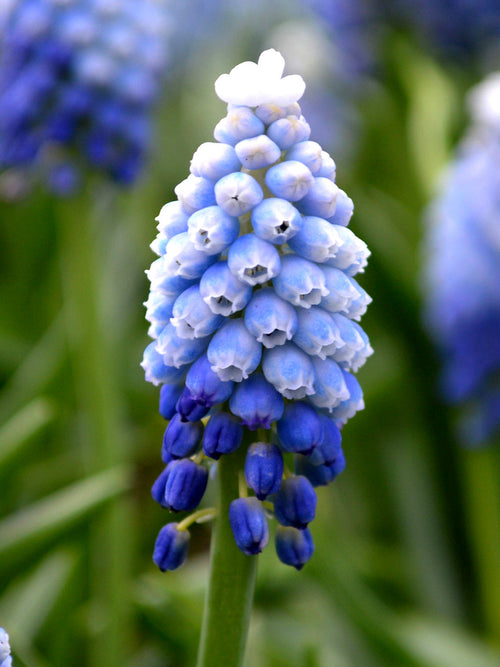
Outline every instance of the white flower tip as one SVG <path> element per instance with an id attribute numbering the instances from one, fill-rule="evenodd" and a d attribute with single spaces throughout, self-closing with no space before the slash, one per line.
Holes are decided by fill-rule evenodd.
<path id="1" fill-rule="evenodd" d="M 470 112 L 474 122 L 484 125 L 500 128 L 500 72 L 494 72 L 489 75 L 479 84 L 472 88 L 468 96 L 468 104 Z"/>
<path id="2" fill-rule="evenodd" d="M 305 88 L 305 83 L 300 75 L 290 75 L 282 78 L 285 62 L 283 56 L 273 48 L 262 52 L 257 63 L 246 61 L 233 68 L 230 73 L 219 76 L 215 83 L 215 90 L 218 97 L 225 102 L 232 104 L 255 107 L 264 104 L 275 104 L 279 106 L 288 106 L 298 101 L 303 95 Z"/>

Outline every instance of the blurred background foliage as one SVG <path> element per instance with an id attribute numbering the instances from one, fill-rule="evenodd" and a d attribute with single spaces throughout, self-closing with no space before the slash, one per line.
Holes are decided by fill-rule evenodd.
<path id="1" fill-rule="evenodd" d="M 343 429 L 347 469 L 331 488 L 320 488 L 318 517 L 313 527 L 317 553 L 300 574 L 279 563 L 271 546 L 261 557 L 247 663 L 253 667 L 390 667 L 492 667 L 500 664 L 500 499 L 498 442 L 483 450 L 460 447 L 453 431 L 456 412 L 444 403 L 437 389 L 438 358 L 422 326 L 420 284 L 423 213 L 467 123 L 464 94 L 492 68 L 499 24 L 491 2 L 478 3 L 473 21 L 460 2 L 427 3 L 417 18 L 416 3 L 261 1 L 227 3 L 190 0 L 176 18 L 174 52 L 154 113 L 154 138 L 138 181 L 126 189 L 90 172 L 80 193 L 61 199 L 35 183 L 22 197 L 14 196 L 12 171 L 2 174 L 0 210 L 0 624 L 8 630 L 16 667 L 85 666 L 185 667 L 195 663 L 207 573 L 210 526 L 195 527 L 188 563 L 176 573 L 160 574 L 151 563 L 152 546 L 166 515 L 150 498 L 150 486 L 158 474 L 163 421 L 157 412 L 158 389 L 146 384 L 139 364 L 147 340 L 143 306 L 148 290 L 144 270 L 151 263 L 156 214 L 188 171 L 190 157 L 201 142 L 211 140 L 214 125 L 226 111 L 213 92 L 213 81 L 243 59 L 255 60 L 263 48 L 276 47 L 286 56 L 288 72 L 302 73 L 308 85 L 302 104 L 313 135 L 337 161 L 337 182 L 356 202 L 351 228 L 368 244 L 373 254 L 361 282 L 374 300 L 362 322 L 376 352 L 358 376 L 364 390 L 366 409 Z M 444 34 L 433 11 L 448 17 Z M 490 42 L 484 37 L 496 19 L 496 34 Z"/>

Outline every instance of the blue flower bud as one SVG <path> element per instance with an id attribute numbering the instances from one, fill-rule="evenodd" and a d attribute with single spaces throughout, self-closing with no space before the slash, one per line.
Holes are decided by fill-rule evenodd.
<path id="1" fill-rule="evenodd" d="M 198 285 L 193 285 L 179 295 L 175 301 L 172 308 L 172 316 L 170 321 L 174 328 L 178 337 L 184 339 L 202 338 L 211 334 L 219 327 L 223 319 L 221 315 L 214 315 L 203 299 Z"/>
<path id="2" fill-rule="evenodd" d="M 304 197 L 313 184 L 314 178 L 308 168 L 301 162 L 292 160 L 288 160 L 269 168 L 265 176 L 265 182 L 272 194 L 279 198 L 285 199 L 293 202 L 298 201 Z"/>
<path id="3" fill-rule="evenodd" d="M 147 301 L 143 305 L 147 307 L 145 319 L 150 322 L 158 322 L 166 325 L 169 321 L 172 314 L 173 305 L 177 297 L 174 295 L 168 295 L 161 291 L 157 290 L 151 290 Z"/>
<path id="4" fill-rule="evenodd" d="M 292 526 L 303 530 L 314 519 L 316 510 L 317 500 L 316 494 L 312 485 L 306 477 L 300 476 L 292 476 L 283 481 L 279 490 L 274 499 L 274 512 L 279 523 L 284 526 Z"/>
<path id="5" fill-rule="evenodd" d="M 168 324 L 162 331 L 155 343 L 157 352 L 162 355 L 164 363 L 169 366 L 179 369 L 186 365 L 193 363 L 205 350 L 208 342 L 208 338 L 197 338 L 193 339 L 181 338 L 177 335 L 176 330 L 172 324 Z M 167 379 L 162 381 L 169 381 Z"/>
<path id="6" fill-rule="evenodd" d="M 266 198 L 251 211 L 251 220 L 254 232 L 260 238 L 278 245 L 284 244 L 298 232 L 302 225 L 302 217 L 295 207 L 289 202 L 283 199 L 275 198 Z"/>
<path id="7" fill-rule="evenodd" d="M 246 555 L 254 555 L 260 553 L 267 544 L 269 539 L 269 532 L 268 523 L 261 502 L 254 497 L 234 499 L 231 503 L 229 509 L 229 517 L 232 530 L 238 548 Z"/>
<path id="8" fill-rule="evenodd" d="M 187 178 L 180 182 L 174 189 L 175 194 L 187 213 L 191 214 L 198 210 L 215 204 L 214 184 L 210 180 L 190 174 Z"/>
<path id="9" fill-rule="evenodd" d="M 214 130 L 214 137 L 217 141 L 229 144 L 233 146 L 243 139 L 254 137 L 264 133 L 265 128 L 263 122 L 247 107 L 236 107 L 230 110 L 225 118 L 221 119 L 217 124 Z"/>
<path id="10" fill-rule="evenodd" d="M 314 544 L 309 529 L 299 530 L 295 528 L 291 527 L 278 526 L 275 538 L 275 545 L 277 554 L 279 558 L 283 563 L 294 567 L 298 570 L 302 569 L 305 563 L 312 557 L 314 550 Z"/>
<path id="11" fill-rule="evenodd" d="M 193 284 L 194 280 L 187 279 L 173 273 L 170 273 L 166 257 L 162 256 L 151 264 L 150 269 L 145 272 L 151 284 L 151 290 L 156 291 L 160 291 L 170 295 L 178 295 L 184 290 Z"/>
<path id="12" fill-rule="evenodd" d="M 231 216 L 226 213 L 218 206 L 210 206 L 199 210 L 192 214 L 188 221 L 188 235 L 195 248 L 210 255 L 218 254 L 226 250 L 231 243 L 238 237 L 240 229 L 240 224 L 237 218 Z"/>
<path id="13" fill-rule="evenodd" d="M 255 371 L 260 362 L 262 351 L 260 345 L 245 327 L 242 319 L 228 320 L 214 335 L 208 347 L 207 356 L 213 371 L 224 381 L 231 380 L 239 383 Z"/>
<path id="14" fill-rule="evenodd" d="M 309 125 L 303 116 L 287 116 L 286 118 L 282 118 L 275 121 L 269 126 L 267 131 L 270 138 L 279 146 L 281 150 L 287 150 L 297 143 L 308 139 L 311 131 Z"/>
<path id="15" fill-rule="evenodd" d="M 329 218 L 334 214 L 336 207 L 337 195 L 339 190 L 335 183 L 324 177 L 316 177 L 310 189 L 303 199 L 297 202 L 297 206 L 303 215 L 314 216 L 318 216 L 321 218 Z"/>
<path id="16" fill-rule="evenodd" d="M 322 161 L 321 167 L 315 176 L 319 176 L 327 178 L 335 182 L 336 172 L 336 165 L 334 161 L 331 157 L 326 151 L 322 151 L 321 157 Z"/>
<path id="17" fill-rule="evenodd" d="M 217 258 L 197 249 L 189 238 L 188 232 L 184 232 L 173 237 L 167 244 L 165 255 L 163 256 L 165 273 L 181 277 L 188 280 L 199 278 L 208 267 L 215 262 Z"/>
<path id="18" fill-rule="evenodd" d="M 235 313 L 244 308 L 250 299 L 252 294 L 252 290 L 251 286 L 237 279 L 229 269 L 227 262 L 218 262 L 206 270 L 200 280 L 200 292 L 205 302 L 209 307 L 213 313 L 222 315 L 226 317 Z"/>
<path id="19" fill-rule="evenodd" d="M 213 459 L 218 460 L 221 455 L 229 454 L 236 450 L 240 445 L 243 437 L 243 428 L 235 417 L 225 412 L 219 412 L 212 415 L 205 429 L 203 440 L 203 450 L 205 454 Z"/>
<path id="20" fill-rule="evenodd" d="M 280 443 L 284 450 L 294 453 L 310 454 L 323 438 L 323 425 L 315 409 L 310 405 L 301 401 L 286 404 L 283 416 L 277 423 L 277 430 Z"/>
<path id="21" fill-rule="evenodd" d="M 169 570 L 174 570 L 181 566 L 187 558 L 190 535 L 187 530 L 177 530 L 178 523 L 168 523 L 159 532 L 155 545 L 153 555 L 153 561 L 162 572 Z"/>
<path id="22" fill-rule="evenodd" d="M 162 449 L 162 458 L 165 453 L 169 455 L 165 458 L 181 459 L 192 455 L 197 449 L 201 441 L 203 433 L 203 426 L 202 422 L 183 421 L 180 414 L 175 414 L 168 424 L 164 434 Z"/>
<path id="23" fill-rule="evenodd" d="M 354 211 L 354 205 L 352 200 L 342 189 L 338 189 L 337 193 L 336 206 L 335 211 L 331 216 L 327 216 L 330 223 L 333 224 L 346 227 L 349 223 Z"/>
<path id="24" fill-rule="evenodd" d="M 245 234 L 237 239 L 230 248 L 228 254 L 228 266 L 232 273 L 241 281 L 253 286 L 259 284 L 266 282 L 279 274 L 281 265 L 279 253 L 273 245 L 253 234 Z"/>
<path id="25" fill-rule="evenodd" d="M 262 201 L 264 195 L 261 187 L 255 178 L 244 172 L 234 172 L 218 180 L 215 186 L 215 195 L 216 203 L 230 216 L 237 217 L 248 212 L 256 205 Z"/>
<path id="26" fill-rule="evenodd" d="M 176 411 L 176 404 L 183 390 L 182 384 L 173 384 L 169 383 L 163 385 L 160 390 L 159 407 L 159 412 L 162 417 L 167 420 L 172 418 Z"/>
<path id="27" fill-rule="evenodd" d="M 311 461 L 312 457 L 308 457 L 300 455 L 295 455 L 295 473 L 306 477 L 314 487 L 327 485 L 334 481 L 339 474 L 342 473 L 346 465 L 343 449 L 339 449 L 338 454 L 333 462 L 316 465 Z"/>
<path id="28" fill-rule="evenodd" d="M 164 504 L 173 511 L 191 511 L 197 507 L 201 500 L 205 491 L 208 479 L 208 470 L 202 466 L 197 464 L 189 459 L 184 458 L 171 461 L 167 466 L 167 470 L 164 497 Z"/>
<path id="29" fill-rule="evenodd" d="M 307 166 L 312 174 L 316 175 L 321 168 L 322 164 L 322 148 L 317 142 L 311 141 L 302 141 L 292 146 L 286 153 L 286 160 L 293 160 L 301 162 Z"/>
<path id="30" fill-rule="evenodd" d="M 231 396 L 234 385 L 232 381 L 222 381 L 212 369 L 209 361 L 206 355 L 203 355 L 192 365 L 187 374 L 185 383 L 195 401 L 202 405 L 210 407 L 224 402 Z"/>
<path id="31" fill-rule="evenodd" d="M 256 292 L 245 309 L 244 318 L 246 328 L 264 347 L 269 348 L 284 344 L 287 340 L 291 340 L 297 330 L 298 324 L 297 315 L 290 303 L 283 300 L 269 287 Z"/>
<path id="32" fill-rule="evenodd" d="M 324 274 L 326 287 L 330 291 L 327 295 L 323 297 L 320 304 L 322 308 L 332 313 L 337 312 L 347 313 L 351 306 L 353 299 L 357 298 L 359 294 L 353 284 L 353 279 L 346 276 L 344 272 L 339 269 L 325 265 L 320 268 Z"/>
<path id="33" fill-rule="evenodd" d="M 242 167 L 233 147 L 223 143 L 206 142 L 201 144 L 195 152 L 191 161 L 190 170 L 192 174 L 208 179 L 212 181 L 216 181 L 228 174 L 237 171 Z"/>
<path id="34" fill-rule="evenodd" d="M 302 225 L 300 230 L 289 240 L 288 244 L 292 250 L 302 257 L 315 262 L 326 262 L 336 257 L 341 241 L 337 233 L 335 227 L 322 218 L 311 216 L 304 216 L 302 219 Z"/>
<path id="35" fill-rule="evenodd" d="M 324 296 L 328 294 L 324 275 L 319 267 L 314 263 L 292 254 L 282 257 L 281 262 L 281 272 L 274 278 L 272 282 L 276 292 L 280 297 L 296 306 L 300 306 L 304 308 L 309 308 L 313 305 L 319 304 Z"/>
<path id="36" fill-rule="evenodd" d="M 259 169 L 267 167 L 276 162 L 281 157 L 281 149 L 266 135 L 263 134 L 258 136 L 242 140 L 236 144 L 235 149 L 237 155 L 244 168 L 251 169 Z"/>
<path id="37" fill-rule="evenodd" d="M 298 325 L 292 341 L 305 352 L 309 355 L 313 356 L 317 356 L 323 359 L 333 354 L 343 343 L 338 328 L 332 318 L 331 314 L 321 308 L 314 306 L 307 310 L 303 308 L 298 308 L 296 314 Z"/>
<path id="38" fill-rule="evenodd" d="M 338 364 L 331 359 L 325 359 L 313 358 L 312 361 L 315 374 L 314 388 L 315 392 L 310 396 L 310 400 L 313 405 L 317 407 L 326 409 L 330 412 L 343 401 L 348 399 L 349 392 L 346 386 L 342 370 Z"/>
<path id="39" fill-rule="evenodd" d="M 309 357 L 292 343 L 285 343 L 284 345 L 275 347 L 264 352 L 262 363 L 263 372 L 266 379 L 274 386 L 277 391 L 287 398 L 292 399 L 299 399 L 314 393 L 314 385 L 315 377 L 313 365 Z"/>
<path id="40" fill-rule="evenodd" d="M 250 445 L 246 455 L 244 471 L 247 484 L 254 492 L 259 500 L 263 500 L 269 495 L 276 493 L 280 487 L 284 468 L 283 457 L 280 450 L 275 444 L 261 442 L 257 442 Z"/>
<path id="41" fill-rule="evenodd" d="M 158 341 L 153 341 L 145 349 L 141 365 L 145 372 L 145 378 L 147 382 L 157 385 L 167 382 L 174 382 L 180 379 L 184 374 L 184 370 L 177 367 L 167 366 L 164 362 L 164 357 L 155 350 Z"/>
<path id="42" fill-rule="evenodd" d="M 336 232 L 340 239 L 340 242 L 335 256 L 327 260 L 327 264 L 343 270 L 348 276 L 352 276 L 359 272 L 362 272 L 366 266 L 370 253 L 365 243 L 360 239 L 348 228 L 337 225 L 331 225 Z"/>
<path id="43" fill-rule="evenodd" d="M 337 458 L 342 450 L 341 448 L 342 436 L 339 429 L 332 419 L 323 414 L 318 414 L 323 427 L 323 436 L 314 449 L 309 459 L 313 465 L 328 465 L 334 462 Z"/>
<path id="44" fill-rule="evenodd" d="M 243 425 L 253 431 L 259 428 L 269 429 L 272 423 L 278 420 L 282 416 L 284 407 L 283 398 L 264 378 L 260 373 L 254 373 L 246 380 L 237 384 L 230 399 L 230 409 L 233 414 L 241 418 Z"/>
<path id="45" fill-rule="evenodd" d="M 265 125 L 269 125 L 275 121 L 281 118 L 285 118 L 287 114 L 287 108 L 271 103 L 264 103 L 255 108 L 255 115 L 265 123 Z"/>
<path id="46" fill-rule="evenodd" d="M 188 388 L 186 386 L 180 395 L 176 404 L 176 411 L 182 420 L 182 421 L 197 422 L 205 417 L 211 407 L 199 403 L 193 396 Z"/>
<path id="47" fill-rule="evenodd" d="M 166 466 L 164 469 L 155 481 L 151 489 L 151 494 L 153 499 L 164 508 L 168 508 L 165 502 L 165 487 L 168 476 L 169 475 L 168 466 L 173 459 L 168 455 L 168 452 L 165 452 Z"/>
<path id="48" fill-rule="evenodd" d="M 178 234 L 187 231 L 187 224 L 189 216 L 179 201 L 173 201 L 164 205 L 155 219 L 158 223 L 157 229 L 169 239 Z"/>
<path id="49" fill-rule="evenodd" d="M 343 401 L 337 406 L 333 410 L 331 414 L 332 418 L 336 420 L 340 424 L 344 424 L 357 412 L 365 408 L 364 407 L 363 392 L 355 376 L 348 372 L 343 371 L 344 379 L 350 396 L 347 400 Z"/>

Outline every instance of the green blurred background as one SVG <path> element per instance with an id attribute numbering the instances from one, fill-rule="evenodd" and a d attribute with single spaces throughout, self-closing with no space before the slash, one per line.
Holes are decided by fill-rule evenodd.
<path id="1" fill-rule="evenodd" d="M 154 218 L 163 204 L 174 198 L 173 187 L 187 175 L 191 155 L 201 142 L 211 140 L 213 128 L 226 109 L 213 93 L 213 80 L 243 59 L 256 59 L 261 49 L 276 45 L 256 25 L 226 18 L 216 39 L 205 40 L 195 60 L 186 60 L 167 85 L 155 115 L 155 142 L 140 182 L 127 192 L 91 176 L 80 196 L 63 201 L 35 189 L 24 201 L 0 203 L 0 623 L 9 633 L 16 667 L 80 666 L 190 667 L 195 661 L 208 568 L 209 525 L 194 527 L 188 563 L 175 573 L 160 574 L 152 563 L 151 552 L 158 530 L 168 517 L 150 498 L 150 487 L 162 467 L 159 455 L 164 424 L 157 412 L 158 389 L 145 383 L 139 363 L 148 340 L 143 306 L 149 288 L 144 272 L 154 257 L 148 246 L 156 234 Z M 474 69 L 443 63 L 410 35 L 386 26 L 378 57 L 380 65 L 366 92 L 354 101 L 357 124 L 335 154 L 333 146 L 323 145 L 337 161 L 337 182 L 356 202 L 351 227 L 373 251 L 367 271 L 359 281 L 374 299 L 362 322 L 376 352 L 357 375 L 365 394 L 366 409 L 345 426 L 343 439 L 348 468 L 332 487 L 318 489 L 319 507 L 312 529 L 317 551 L 300 574 L 279 563 L 271 544 L 261 557 L 249 645 L 249 667 L 492 667 L 500 664 L 500 499 L 498 446 L 480 450 L 464 450 L 454 438 L 455 413 L 442 403 L 436 390 L 437 358 L 421 324 L 420 289 L 422 214 L 467 122 L 463 95 L 479 76 Z"/>

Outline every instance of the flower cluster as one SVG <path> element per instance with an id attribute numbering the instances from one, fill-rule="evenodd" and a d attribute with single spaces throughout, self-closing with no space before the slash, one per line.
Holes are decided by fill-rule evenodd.
<path id="1" fill-rule="evenodd" d="M 151 106 L 157 95 L 166 57 L 165 38 L 168 25 L 164 3 L 151 0 L 139 3 L 132 0 L 99 0 L 62 2 L 58 0 L 16 0 L 5 21 L 0 69 L 0 169 L 37 167 L 42 165 L 49 174 L 48 185 L 59 194 L 70 194 L 78 185 L 82 162 L 102 170 L 118 182 L 129 184 L 137 176 L 149 138 Z"/>
<path id="2" fill-rule="evenodd" d="M 9 641 L 9 636 L 4 628 L 0 627 L 0 667 L 11 667 L 12 663 L 11 651 Z"/>
<path id="3" fill-rule="evenodd" d="M 157 219 L 159 232 L 151 247 L 159 255 L 147 273 L 152 287 L 146 305 L 152 343 L 146 348 L 142 364 L 148 381 L 161 385 L 160 412 L 169 422 L 163 440 L 162 458 L 166 466 L 152 488 L 152 497 L 164 507 L 176 512 L 196 509 L 208 483 L 208 463 L 245 446 L 244 488 L 230 506 L 229 516 L 236 543 L 245 554 L 258 554 L 269 540 L 267 513 L 272 510 L 279 523 L 275 545 L 280 560 L 299 569 L 311 557 L 314 547 L 308 527 L 316 512 L 315 486 L 329 484 L 344 468 L 340 427 L 364 406 L 361 388 L 353 374 L 372 352 L 367 336 L 357 322 L 371 300 L 353 276 L 364 270 L 369 252 L 365 244 L 347 227 L 353 211 L 353 201 L 335 184 L 335 163 L 319 144 L 310 140 L 310 128 L 297 103 L 305 88 L 301 76 L 282 76 L 285 61 L 276 50 L 262 52 L 258 63 L 244 62 L 216 80 L 215 91 L 228 104 L 227 115 L 216 124 L 213 141 L 202 144 L 191 158 L 190 175 L 175 188 L 177 200 L 164 205 Z M 187 556 L 189 518 L 161 529 L 153 559 L 162 570 L 177 568 Z"/>
<path id="4" fill-rule="evenodd" d="M 466 407 L 462 424 L 462 436 L 466 444 L 476 444 L 487 439 L 500 429 L 500 198 L 500 111 L 500 73 L 491 76 L 473 91 L 470 98 L 473 120 L 472 127 L 460 146 L 456 157 L 450 166 L 438 197 L 430 209 L 425 252 L 426 316 L 431 332 L 442 351 L 444 393 L 450 402 Z"/>

